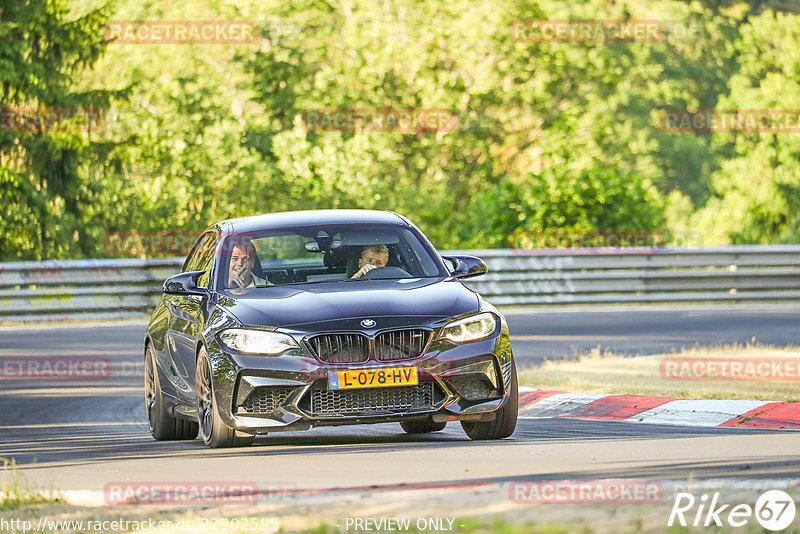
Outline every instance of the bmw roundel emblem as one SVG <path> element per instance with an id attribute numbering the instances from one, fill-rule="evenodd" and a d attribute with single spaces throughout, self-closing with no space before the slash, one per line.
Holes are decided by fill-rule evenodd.
<path id="1" fill-rule="evenodd" d="M 367 328 L 371 328 L 375 326 L 377 322 L 371 319 L 363 319 L 360 324 L 364 327 Z"/>

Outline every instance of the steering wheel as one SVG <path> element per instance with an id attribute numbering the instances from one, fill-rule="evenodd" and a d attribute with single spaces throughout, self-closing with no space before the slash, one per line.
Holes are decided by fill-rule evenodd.
<path id="1" fill-rule="evenodd" d="M 383 267 L 377 267 L 369 271 L 360 277 L 360 279 L 389 279 L 412 278 L 412 275 L 400 267 L 392 266 L 387 266 Z"/>

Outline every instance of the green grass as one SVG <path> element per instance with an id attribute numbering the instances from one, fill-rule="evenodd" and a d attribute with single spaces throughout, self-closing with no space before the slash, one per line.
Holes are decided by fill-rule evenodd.
<path id="1" fill-rule="evenodd" d="M 709 379 L 701 380 L 667 379 L 662 376 L 660 366 L 663 357 L 645 358 L 634 358 L 596 349 L 569 360 L 549 360 L 537 368 L 520 370 L 520 384 L 537 388 L 579 393 L 599 393 L 645 395 L 697 399 L 744 399 L 786 401 L 800 401 L 800 386 L 797 380 L 729 380 Z M 759 358 L 788 361 L 800 366 L 800 347 L 789 347 L 781 348 L 749 344 L 687 349 L 665 356 L 671 358 L 711 358 L 722 361 L 726 359 Z"/>
<path id="2" fill-rule="evenodd" d="M 3 473 L 2 485 L 0 485 L 0 510 L 7 509 L 17 509 L 24 506 L 29 505 L 60 502 L 60 499 L 56 496 L 54 492 L 46 492 L 29 487 L 18 467 L 14 459 L 9 459 L 0 457 L 0 461 L 2 461 Z"/>

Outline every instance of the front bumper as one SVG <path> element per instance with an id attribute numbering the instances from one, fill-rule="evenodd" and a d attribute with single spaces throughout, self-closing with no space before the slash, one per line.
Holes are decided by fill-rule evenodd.
<path id="1" fill-rule="evenodd" d="M 512 355 L 507 327 L 504 321 L 493 336 L 483 340 L 457 345 L 445 340 L 433 340 L 420 357 L 411 360 L 393 361 L 371 361 L 357 364 L 328 364 L 320 362 L 307 350 L 276 357 L 252 356 L 230 353 L 213 339 L 207 342 L 207 350 L 212 363 L 215 394 L 222 418 L 228 426 L 247 433 L 262 433 L 305 429 L 317 426 L 388 422 L 431 418 L 435 421 L 459 420 L 478 421 L 494 420 L 495 413 L 507 400 L 511 385 Z M 331 370 L 416 367 L 419 383 L 415 386 L 381 387 L 331 390 L 328 386 L 328 375 Z"/>

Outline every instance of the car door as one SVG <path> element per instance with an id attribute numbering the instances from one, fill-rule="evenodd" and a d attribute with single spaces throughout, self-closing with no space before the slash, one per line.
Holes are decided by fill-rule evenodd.
<path id="1" fill-rule="evenodd" d="M 194 295 L 170 295 L 168 302 L 171 314 L 169 333 L 174 366 L 174 374 L 173 379 L 176 392 L 181 401 L 193 406 L 195 399 L 194 384 L 195 378 L 196 348 L 204 323 L 204 310 L 208 302 L 208 296 Z M 207 232 L 201 236 L 191 255 L 185 264 L 182 272 L 197 271 L 205 271 L 205 274 L 198 278 L 198 286 L 208 288 L 216 241 L 215 232 Z"/>

